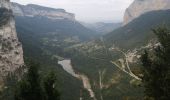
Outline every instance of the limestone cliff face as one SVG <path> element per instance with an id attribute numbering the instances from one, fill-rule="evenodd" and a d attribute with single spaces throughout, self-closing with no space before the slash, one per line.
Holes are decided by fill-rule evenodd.
<path id="1" fill-rule="evenodd" d="M 0 81 L 2 81 L 2 78 L 6 76 L 7 76 L 8 73 L 11 73 L 16 71 L 16 69 L 20 68 L 20 66 L 24 65 L 23 54 L 22 46 L 20 42 L 18 40 L 16 31 L 15 27 L 15 23 L 12 12 L 9 0 L 0 0 Z"/>
<path id="2" fill-rule="evenodd" d="M 31 4 L 25 5 L 21 5 L 16 3 L 12 3 L 12 8 L 15 16 L 23 16 L 32 17 L 39 16 L 43 17 L 41 16 L 46 17 L 52 19 L 66 19 L 74 21 L 75 19 L 75 15 L 71 13 L 66 12 L 64 9 L 56 9 L 52 8 L 44 7 L 37 5 Z"/>
<path id="3" fill-rule="evenodd" d="M 124 25 L 125 25 L 130 22 L 134 19 L 147 12 L 157 10 L 165 10 L 170 9 L 170 0 L 134 0 L 134 1 L 126 10 L 124 16 Z"/>

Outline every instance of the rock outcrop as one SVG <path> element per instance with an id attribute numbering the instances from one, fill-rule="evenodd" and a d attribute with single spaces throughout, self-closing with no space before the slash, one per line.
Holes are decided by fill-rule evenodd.
<path id="1" fill-rule="evenodd" d="M 170 9 L 170 0 L 134 0 L 134 1 L 126 10 L 124 16 L 124 25 L 125 25 L 130 22 L 134 19 L 147 12 L 157 10 L 165 10 Z"/>
<path id="2" fill-rule="evenodd" d="M 23 54 L 22 46 L 18 39 L 15 27 L 15 22 L 13 16 L 12 9 L 11 11 L 10 1 L 8 0 L 0 0 L 0 82 L 4 81 L 2 79 L 8 75 L 9 73 L 13 73 L 14 72 L 23 65 L 24 65 Z"/>
<path id="3" fill-rule="evenodd" d="M 45 7 L 37 5 L 31 4 L 25 5 L 21 5 L 16 3 L 12 3 L 12 8 L 15 16 L 22 16 L 33 17 L 37 16 L 46 17 L 52 19 L 66 19 L 74 21 L 75 19 L 75 15 L 71 13 L 66 12 L 64 9 L 57 9 Z"/>

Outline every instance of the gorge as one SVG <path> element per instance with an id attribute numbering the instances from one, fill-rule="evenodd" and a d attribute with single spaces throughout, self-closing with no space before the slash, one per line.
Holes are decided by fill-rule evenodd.
<path id="1" fill-rule="evenodd" d="M 105 23 L 101 22 L 93 24 L 83 23 L 76 20 L 76 15 L 59 8 L 53 8 L 32 4 L 23 5 L 16 3 L 12 3 L 10 6 L 9 0 L 0 0 L 0 100 L 1 98 L 1 90 L 5 89 L 3 100 L 14 100 L 12 99 L 6 99 L 14 97 L 14 89 L 19 81 L 12 77 L 14 80 L 7 82 L 7 86 L 3 86 L 4 77 L 8 78 L 8 74 L 11 79 L 12 73 L 20 73 L 19 69 L 24 65 L 24 61 L 29 64 L 32 60 L 40 65 L 38 73 L 42 81 L 37 81 L 41 84 L 43 84 L 43 78 L 51 72 L 55 72 L 57 80 L 52 86 L 52 87 L 56 86 L 56 90 L 58 90 L 61 95 L 61 100 L 144 100 L 144 88 L 140 78 L 143 77 L 142 68 L 142 64 L 140 60 L 141 55 L 145 49 L 150 50 L 159 44 L 155 36 L 151 30 L 152 29 L 164 23 L 170 29 L 170 4 L 169 0 L 135 0 L 125 11 L 123 24 L 121 23 Z M 126 74 L 128 70 L 131 74 Z M 130 76 L 138 77 L 136 79 Z M 8 87 L 10 84 L 12 88 Z"/>

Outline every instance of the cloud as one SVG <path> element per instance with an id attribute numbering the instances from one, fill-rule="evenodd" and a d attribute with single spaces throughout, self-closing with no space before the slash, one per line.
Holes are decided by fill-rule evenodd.
<path id="1" fill-rule="evenodd" d="M 68 12 L 75 13 L 76 15 L 76 19 L 80 20 L 81 21 L 89 22 L 106 21 L 122 21 L 124 12 L 125 10 L 133 0 L 11 0 L 11 1 L 20 3 L 21 4 L 37 4 L 50 7 L 57 8 L 62 8 L 68 11 Z"/>

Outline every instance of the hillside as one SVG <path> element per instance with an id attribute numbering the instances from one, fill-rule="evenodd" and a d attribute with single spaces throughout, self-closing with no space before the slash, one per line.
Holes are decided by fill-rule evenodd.
<path id="1" fill-rule="evenodd" d="M 126 25 L 110 33 L 105 36 L 104 37 L 108 45 L 111 46 L 114 44 L 115 45 L 122 48 L 129 49 L 131 48 L 143 46 L 143 45 L 148 43 L 150 40 L 154 38 L 154 36 L 151 31 L 153 27 L 154 28 L 157 27 L 164 24 L 164 25 L 169 26 L 170 26 L 170 10 L 161 10 L 159 11 L 154 11 L 146 13 L 135 19 L 133 21 Z"/>

